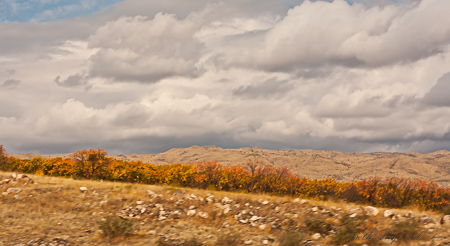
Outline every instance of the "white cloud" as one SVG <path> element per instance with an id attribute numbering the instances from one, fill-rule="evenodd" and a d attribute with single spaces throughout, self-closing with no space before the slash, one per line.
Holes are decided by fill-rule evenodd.
<path id="1" fill-rule="evenodd" d="M 172 147 L 211 144 L 227 147 L 258 146 L 268 148 L 311 148 L 350 151 L 426 151 L 447 148 L 450 140 L 449 105 L 446 94 L 450 57 L 450 26 L 435 24 L 450 22 L 446 11 L 450 6 L 447 1 L 424 0 L 393 3 L 388 1 L 360 1 L 351 5 L 344 0 L 304 2 L 291 8 L 280 1 L 264 0 L 215 2 L 198 0 L 190 1 L 130 1 L 117 3 L 114 11 L 100 15 L 62 22 L 18 24 L 14 23 L 0 23 L 4 35 L 0 38 L 0 138 L 9 152 L 37 151 L 43 153 L 69 152 L 81 148 L 102 147 L 121 153 L 161 151 Z"/>

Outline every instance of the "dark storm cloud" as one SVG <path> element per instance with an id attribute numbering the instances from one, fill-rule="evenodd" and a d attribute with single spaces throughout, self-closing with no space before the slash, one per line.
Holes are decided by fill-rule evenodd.
<path id="1" fill-rule="evenodd" d="M 423 104 L 430 106 L 445 107 L 450 107 L 450 73 L 447 73 L 443 75 L 431 89 L 424 97 L 423 100 Z"/>
<path id="2" fill-rule="evenodd" d="M 250 85 L 242 86 L 234 90 L 233 91 L 233 96 L 240 97 L 248 99 L 263 98 L 268 99 L 277 98 L 281 97 L 288 92 L 293 89 L 293 84 L 288 81 L 280 81 L 275 78 L 271 78 L 259 83 L 257 83 Z"/>
<path id="3" fill-rule="evenodd" d="M 79 74 L 72 75 L 61 81 L 61 80 L 60 76 L 56 77 L 55 80 L 56 84 L 63 87 L 75 87 L 87 85 L 88 82 L 87 79 L 86 75 L 85 75 L 78 73 Z"/>
<path id="4" fill-rule="evenodd" d="M 9 79 L 5 81 L 4 82 L 2 86 L 2 88 L 4 88 L 9 89 L 14 88 L 21 83 L 19 82 L 21 81 L 13 79 Z"/>

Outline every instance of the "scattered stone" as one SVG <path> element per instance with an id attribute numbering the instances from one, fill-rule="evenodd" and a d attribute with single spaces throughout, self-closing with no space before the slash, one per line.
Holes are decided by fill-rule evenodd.
<path id="1" fill-rule="evenodd" d="M 384 217 L 386 218 L 390 218 L 394 217 L 395 213 L 391 210 L 385 210 L 384 213 Z"/>
<path id="2" fill-rule="evenodd" d="M 188 210 L 187 213 L 188 216 L 192 216 L 196 214 L 196 210 Z"/>
<path id="3" fill-rule="evenodd" d="M 269 240 L 266 240 L 266 239 L 262 241 L 263 246 L 264 245 L 268 245 L 269 244 Z"/>
<path id="4" fill-rule="evenodd" d="M 443 224 L 445 224 L 450 223 L 450 215 L 444 215 L 441 219 L 440 223 Z"/>
<path id="5" fill-rule="evenodd" d="M 245 246 L 246 245 L 249 245 L 253 243 L 253 241 L 251 240 L 248 240 L 244 241 Z"/>
<path id="6" fill-rule="evenodd" d="M 89 190 L 88 189 L 87 187 L 86 187 L 81 187 L 79 188 L 82 193 L 83 193 Z"/>
<path id="7" fill-rule="evenodd" d="M 253 216 L 250 218 L 250 222 L 254 222 L 260 219 L 261 218 L 257 216 Z"/>
<path id="8" fill-rule="evenodd" d="M 357 216 L 357 213 L 354 213 L 349 216 L 349 217 L 354 218 Z"/>
<path id="9" fill-rule="evenodd" d="M 366 215 L 375 216 L 379 213 L 379 210 L 376 208 L 371 206 L 366 206 L 365 208 L 365 212 L 368 214 Z"/>
<path id="10" fill-rule="evenodd" d="M 419 218 L 419 221 L 423 224 L 425 225 L 430 223 L 434 223 L 434 220 L 432 218 L 425 216 L 423 216 Z"/>
<path id="11" fill-rule="evenodd" d="M 138 200 L 140 201 L 136 201 L 136 204 L 139 205 L 141 205 L 145 202 Z"/>
<path id="12" fill-rule="evenodd" d="M 197 214 L 201 217 L 206 219 L 207 217 L 208 219 L 208 213 L 206 212 L 200 212 Z"/>
<path id="13" fill-rule="evenodd" d="M 265 200 L 261 202 L 264 206 L 265 205 L 269 204 L 269 201 Z"/>
<path id="14" fill-rule="evenodd" d="M 22 190 L 19 188 L 8 188 L 6 192 L 9 194 L 12 193 L 16 193 L 17 194 L 21 192 Z"/>
<path id="15" fill-rule="evenodd" d="M 405 213 L 404 217 L 409 218 L 414 218 L 414 216 L 412 212 L 413 211 L 408 211 L 410 212 Z"/>
<path id="16" fill-rule="evenodd" d="M 225 197 L 222 199 L 222 203 L 224 204 L 228 204 L 232 203 L 232 200 L 227 197 Z"/>
<path id="17" fill-rule="evenodd" d="M 213 203 L 215 201 L 214 196 L 210 195 L 212 196 L 207 197 L 206 200 L 208 203 Z"/>
<path id="18" fill-rule="evenodd" d="M 312 239 L 317 240 L 321 238 L 321 234 L 319 233 L 314 233 L 316 234 L 312 235 Z"/>

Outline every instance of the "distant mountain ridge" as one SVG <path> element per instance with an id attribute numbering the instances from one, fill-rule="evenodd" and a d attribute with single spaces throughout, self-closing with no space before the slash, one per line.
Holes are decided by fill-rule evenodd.
<path id="1" fill-rule="evenodd" d="M 340 181 L 351 181 L 365 179 L 375 176 L 382 177 L 398 177 L 427 180 L 433 181 L 444 187 L 450 187 L 450 151 L 442 150 L 430 153 L 419 153 L 409 152 L 405 153 L 391 152 L 361 153 L 345 153 L 332 151 L 310 150 L 269 150 L 256 147 L 252 148 L 226 149 L 214 146 L 192 146 L 187 148 L 174 148 L 162 153 L 150 154 L 110 155 L 108 157 L 126 161 L 140 161 L 153 164 L 194 163 L 205 161 L 217 161 L 224 165 L 239 165 L 255 158 L 271 166 L 278 167 L 286 167 L 296 174 L 311 179 L 334 178 Z M 71 158 L 72 154 L 56 155 L 39 155 L 31 153 L 29 154 L 16 154 L 11 156 L 21 159 L 29 159 L 37 157 L 46 158 L 60 157 L 65 158 Z"/>

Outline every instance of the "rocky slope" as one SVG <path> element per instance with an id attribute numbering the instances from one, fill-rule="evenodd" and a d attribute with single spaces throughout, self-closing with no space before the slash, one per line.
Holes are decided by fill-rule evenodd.
<path id="1" fill-rule="evenodd" d="M 202 245 L 206 246 L 235 245 L 350 245 L 396 245 L 400 240 L 402 245 L 450 245 L 450 216 L 426 211 L 403 209 L 376 208 L 364 205 L 308 200 L 297 198 L 210 191 L 161 186 L 78 180 L 0 172 L 0 201 L 2 205 L 0 212 L 0 245 L 28 246 L 37 245 L 43 246 L 60 245 L 134 245 L 187 246 Z M 128 235 L 121 234 L 118 228 L 128 229 Z"/>

